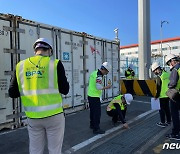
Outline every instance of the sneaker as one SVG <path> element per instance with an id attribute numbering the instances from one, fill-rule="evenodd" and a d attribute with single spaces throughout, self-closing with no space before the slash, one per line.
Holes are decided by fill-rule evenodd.
<path id="1" fill-rule="evenodd" d="M 93 134 L 105 134 L 105 131 L 100 129 L 96 130 L 93 130 Z"/>
<path id="2" fill-rule="evenodd" d="M 180 140 L 180 135 L 168 134 L 165 136 L 169 139 Z"/>
<path id="3" fill-rule="evenodd" d="M 163 128 L 167 126 L 168 126 L 168 124 L 160 122 L 159 122 L 155 124 L 158 125 L 156 126 L 163 127 Z"/>

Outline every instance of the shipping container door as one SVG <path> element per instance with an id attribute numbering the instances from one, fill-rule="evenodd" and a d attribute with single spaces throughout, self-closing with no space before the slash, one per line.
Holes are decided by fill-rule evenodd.
<path id="1" fill-rule="evenodd" d="M 89 78 L 91 73 L 96 70 L 96 66 L 95 55 L 95 43 L 94 39 L 91 39 L 86 37 L 85 40 L 84 45 L 85 43 L 85 54 L 87 58 L 86 57 L 85 67 L 87 71 L 86 70 L 85 78 L 86 86 L 87 84 L 85 91 L 86 89 L 86 100 L 87 102 L 88 88 L 89 82 Z"/>
<path id="2" fill-rule="evenodd" d="M 96 70 L 101 68 L 102 64 L 104 61 L 104 53 L 105 49 L 103 45 L 103 41 L 98 39 L 95 39 L 95 54 L 94 52 L 95 56 Z M 101 100 L 102 103 L 105 99 L 104 91 L 102 91 L 102 94 L 100 98 Z M 104 79 L 103 86 L 106 86 L 106 76 L 104 76 Z"/>
<path id="3" fill-rule="evenodd" d="M 70 85 L 70 89 L 68 94 L 65 97 L 63 94 L 63 107 L 66 108 L 70 108 L 82 105 L 84 105 L 85 101 L 84 102 L 85 97 L 84 92 L 84 74 L 85 74 L 83 65 L 84 57 L 85 59 L 83 52 L 83 43 L 82 36 L 77 34 L 77 35 L 72 32 L 68 31 L 63 31 L 59 29 L 60 30 L 57 29 L 55 35 L 56 33 L 55 41 L 57 52 L 56 50 L 57 56 L 57 58 L 61 60 L 64 66 L 65 70 L 66 76 Z"/>
<path id="4" fill-rule="evenodd" d="M 120 94 L 120 66 L 119 61 L 120 63 L 119 52 L 119 45 L 117 44 L 112 44 L 112 70 L 113 74 L 112 79 L 112 91 L 113 89 L 112 94 L 113 98 L 114 97 Z"/>
<path id="5" fill-rule="evenodd" d="M 72 58 L 71 47 L 70 34 L 66 33 L 61 33 L 61 55 L 62 59 L 61 60 L 64 66 L 67 79 L 69 83 L 70 87 L 69 93 L 66 95 L 62 95 L 63 97 L 63 106 L 64 108 L 68 108 L 73 106 L 72 103 L 72 89 L 73 91 L 72 86 Z"/>
<path id="6" fill-rule="evenodd" d="M 68 108 L 78 106 L 84 104 L 84 87 L 83 72 L 84 74 L 83 67 L 83 47 L 82 42 L 83 44 L 82 38 L 81 36 L 75 35 L 72 33 L 63 33 L 62 31 L 61 36 L 61 60 L 63 63 L 68 81 L 70 85 L 70 89 L 68 94 L 65 96 L 63 96 L 63 104 L 64 108 Z"/>
<path id="7" fill-rule="evenodd" d="M 106 85 L 110 80 L 111 84 L 113 84 L 112 80 L 113 74 L 112 57 L 112 46 L 111 42 L 106 42 L 105 40 L 104 44 L 105 52 L 104 56 L 105 54 L 104 58 L 106 62 L 107 61 L 111 66 L 111 69 L 105 79 L 106 79 L 105 82 L 106 80 Z M 108 100 L 112 98 L 112 95 L 113 87 L 109 88 L 111 89 L 106 89 L 105 92 L 105 100 Z"/>
<path id="8" fill-rule="evenodd" d="M 8 97 L 8 90 L 10 82 L 11 77 L 11 73 L 10 72 L 12 69 L 13 58 L 11 57 L 10 50 L 8 49 L 12 49 L 11 42 L 12 41 L 10 37 L 10 31 L 3 30 L 7 27 L 11 27 L 10 21 L 2 20 L 0 18 L 0 124 L 5 123 L 12 121 L 12 119 L 10 120 L 6 119 L 6 116 L 12 114 L 13 114 L 13 106 L 12 99 Z"/>
<path id="9" fill-rule="evenodd" d="M 74 106 L 84 105 L 84 88 L 85 87 L 84 82 L 84 75 L 85 71 L 83 69 L 83 61 L 85 57 L 84 58 L 83 51 L 82 37 L 80 36 L 73 35 L 72 38 L 72 56 L 73 60 L 72 65 L 73 75 L 72 73 L 73 94 L 74 100 L 73 98 L 74 103 L 73 101 Z"/>
<path id="10" fill-rule="evenodd" d="M 86 53 L 88 56 L 87 62 L 86 62 L 88 70 L 87 77 L 88 80 L 90 75 L 93 71 L 100 69 L 103 62 L 107 61 L 107 58 L 104 57 L 106 53 L 106 57 L 107 55 L 107 50 L 106 43 L 103 42 L 105 41 L 98 39 L 94 38 L 92 39 L 87 39 L 87 42 Z M 101 102 L 106 101 L 106 100 L 108 96 L 108 90 L 104 90 L 102 93 L 101 99 L 103 101 Z M 110 79 L 112 78 L 106 76 L 104 77 L 104 81 L 103 85 L 106 86 L 107 84 L 107 78 Z M 88 88 L 87 89 L 88 91 Z"/>

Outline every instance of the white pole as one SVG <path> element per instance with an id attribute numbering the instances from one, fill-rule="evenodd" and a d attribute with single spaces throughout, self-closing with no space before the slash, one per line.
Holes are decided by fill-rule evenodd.
<path id="1" fill-rule="evenodd" d="M 139 56 L 139 79 L 142 80 L 149 79 L 149 71 L 151 63 L 151 47 L 150 26 L 150 0 L 138 0 L 138 31 L 139 39 L 138 37 L 139 45 Z"/>

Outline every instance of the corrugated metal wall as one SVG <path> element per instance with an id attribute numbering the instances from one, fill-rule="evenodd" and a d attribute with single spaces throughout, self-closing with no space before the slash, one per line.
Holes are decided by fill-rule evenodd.
<path id="1" fill-rule="evenodd" d="M 120 72 L 119 65 L 120 67 L 119 54 L 119 42 L 114 41 L 96 37 L 87 34 L 64 29 L 24 19 L 21 17 L 17 16 L 0 14 L 0 40 L 1 38 L 0 47 L 0 63 L 1 67 L 0 74 L 0 94 L 1 98 L 0 103 L 0 125 L 3 127 L 10 122 L 10 126 L 15 124 L 17 125 L 21 125 L 23 109 L 19 99 L 12 99 L 8 97 L 7 91 L 9 86 L 11 75 L 15 68 L 17 62 L 26 58 L 34 55 L 34 50 L 33 52 L 32 45 L 37 38 L 43 37 L 47 38 L 53 42 L 54 52 L 53 57 L 61 60 L 65 68 L 66 73 L 68 80 L 70 84 L 70 90 L 69 94 L 63 97 L 63 104 L 64 108 L 67 108 L 66 112 L 72 112 L 76 110 L 75 108 L 82 109 L 86 107 L 87 103 L 87 96 L 88 82 L 90 73 L 96 69 L 100 68 L 102 62 L 107 61 L 111 63 L 113 69 L 106 77 L 105 85 L 107 80 L 111 79 L 113 85 L 112 89 L 106 90 L 103 93 L 102 100 L 105 101 L 111 100 L 113 97 L 118 95 L 120 90 L 119 77 L 120 79 Z"/>

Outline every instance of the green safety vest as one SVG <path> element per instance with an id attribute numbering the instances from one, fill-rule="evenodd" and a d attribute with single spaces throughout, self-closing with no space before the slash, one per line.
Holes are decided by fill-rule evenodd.
<path id="1" fill-rule="evenodd" d="M 91 73 L 89 80 L 88 95 L 88 96 L 93 97 L 100 97 L 102 93 L 102 90 L 98 90 L 96 87 L 96 83 L 97 73 L 99 71 L 95 71 Z"/>
<path id="2" fill-rule="evenodd" d="M 57 68 L 58 60 L 53 60 L 49 57 L 41 56 L 34 56 L 19 62 L 16 67 L 16 75 L 22 103 L 23 103 L 24 108 L 26 116 L 30 118 L 42 118 L 47 117 L 63 112 L 62 103 L 62 97 L 58 89 L 57 72 Z M 36 65 L 40 65 L 37 68 Z"/>
<path id="3" fill-rule="evenodd" d="M 169 79 L 170 75 L 170 73 L 163 71 L 160 77 L 161 81 L 162 81 L 161 90 L 159 98 L 164 98 L 168 97 L 166 94 L 166 93 L 168 89 L 168 85 L 170 81 Z"/>
<path id="4" fill-rule="evenodd" d="M 133 75 L 132 77 L 131 72 L 126 70 L 126 72 L 128 76 L 125 78 L 129 79 L 133 79 Z"/>
<path id="5" fill-rule="evenodd" d="M 122 104 L 122 99 L 120 98 L 124 95 L 120 95 L 116 97 L 110 102 L 109 106 L 110 105 L 111 110 L 116 109 L 116 107 L 114 105 L 113 100 L 118 100 L 119 102 L 118 103 L 120 106 L 121 110 L 125 110 L 125 107 L 123 103 Z"/>
<path id="6" fill-rule="evenodd" d="M 179 79 L 176 86 L 176 89 L 180 91 L 180 67 L 177 71 L 179 76 Z"/>

